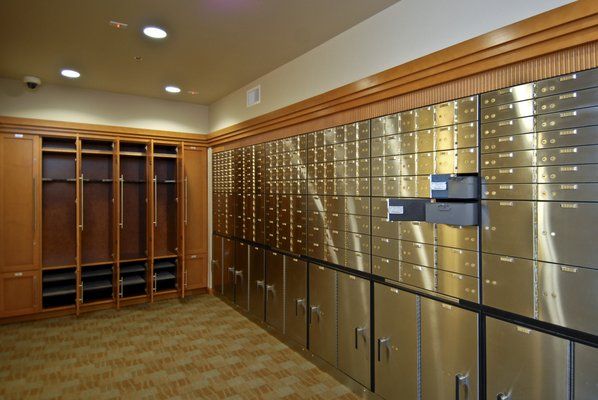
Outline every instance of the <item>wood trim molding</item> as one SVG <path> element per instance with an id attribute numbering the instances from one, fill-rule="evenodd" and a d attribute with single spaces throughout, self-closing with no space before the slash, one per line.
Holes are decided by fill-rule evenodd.
<path id="1" fill-rule="evenodd" d="M 538 58 L 544 56 L 598 41 L 598 3 L 594 0 L 579 0 L 569 4 L 485 34 L 325 93 L 235 125 L 208 134 L 209 145 L 214 146 L 216 151 L 248 143 L 247 138 L 279 130 L 353 109 L 451 82 Z M 371 118 L 385 114 L 370 112 L 360 119 Z M 389 112 L 397 112 L 402 110 L 395 109 Z"/>
<path id="2" fill-rule="evenodd" d="M 41 134 L 50 136 L 73 135 L 77 134 L 82 135 L 114 136 L 136 138 L 150 138 L 166 140 L 183 140 L 194 144 L 195 145 L 207 147 L 208 143 L 207 135 L 201 134 L 187 133 L 146 129 L 124 127 L 104 125 L 58 121 L 0 116 L 0 132 L 4 133 Z"/>

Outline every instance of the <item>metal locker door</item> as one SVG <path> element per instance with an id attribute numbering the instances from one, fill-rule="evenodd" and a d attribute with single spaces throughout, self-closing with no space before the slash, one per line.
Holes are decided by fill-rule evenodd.
<path id="1" fill-rule="evenodd" d="M 266 323 L 283 333 L 284 328 L 284 255 L 274 252 L 267 252 L 266 259 L 266 289 L 265 293 L 266 299 L 266 310 L 265 319 Z"/>
<path id="2" fill-rule="evenodd" d="M 237 242 L 235 248 L 235 268 L 234 277 L 235 303 L 244 310 L 248 310 L 248 257 L 248 245 L 241 242 Z"/>
<path id="3" fill-rule="evenodd" d="M 375 344 L 375 392 L 387 400 L 410 400 L 418 398 L 418 348 L 417 305 L 417 295 L 406 292 L 377 283 L 375 283 L 374 290 L 374 330 L 376 337 Z"/>
<path id="4" fill-rule="evenodd" d="M 422 400 L 451 400 L 464 399 L 473 400 L 478 399 L 478 314 L 450 305 L 426 298 L 421 298 L 421 343 L 422 359 L 421 363 L 422 373 Z"/>
<path id="5" fill-rule="evenodd" d="M 212 288 L 217 295 L 221 295 L 223 291 L 222 285 L 223 281 L 223 277 L 222 248 L 223 238 L 217 235 L 213 235 L 212 240 L 212 258 L 211 265 L 212 267 L 211 272 L 212 284 Z"/>
<path id="6" fill-rule="evenodd" d="M 249 312 L 261 320 L 265 318 L 264 312 L 265 290 L 265 277 L 264 250 L 258 247 L 250 246 L 249 253 Z"/>
<path id="7" fill-rule="evenodd" d="M 598 204 L 593 203 L 538 202 L 538 259 L 543 261 L 598 268 L 595 251 L 595 239 L 598 234 L 598 228 L 595 222 L 598 211 Z"/>
<path id="8" fill-rule="evenodd" d="M 487 342 L 486 356 L 487 380 L 487 398 L 502 400 L 526 400 L 531 399 L 554 400 L 568 399 L 568 360 L 569 344 L 567 340 L 492 318 L 486 318 Z"/>
<path id="9" fill-rule="evenodd" d="M 337 274 L 335 270 L 329 269 L 318 265 L 310 264 L 309 287 L 310 298 L 309 317 L 309 340 L 311 352 L 334 366 L 337 366 L 337 306 L 336 302 L 337 298 Z"/>
<path id="10" fill-rule="evenodd" d="M 369 281 L 349 274 L 338 273 L 338 368 L 366 387 L 370 387 L 370 346 L 369 346 L 371 331 L 369 322 L 370 318 L 369 312 L 370 308 L 370 285 Z"/>
<path id="11" fill-rule="evenodd" d="M 518 257 L 522 258 L 533 259 L 534 225 L 534 202 L 526 201 L 493 201 L 482 201 L 482 251 L 490 253 Z"/>
<path id="12" fill-rule="evenodd" d="M 286 275 L 285 284 L 285 334 L 290 338 L 303 346 L 307 346 L 307 263 L 299 259 L 285 256 L 285 271 Z"/>
<path id="13" fill-rule="evenodd" d="M 224 297 L 225 297 L 232 302 L 234 302 L 234 275 L 235 271 L 234 264 L 234 260 L 235 244 L 234 240 L 227 238 L 223 238 L 223 253 L 222 257 L 223 275 L 223 290 L 222 290 Z"/>
<path id="14" fill-rule="evenodd" d="M 575 354 L 574 357 L 574 391 L 573 400 L 595 400 L 598 389 L 598 348 L 582 345 L 575 342 L 574 347 Z"/>

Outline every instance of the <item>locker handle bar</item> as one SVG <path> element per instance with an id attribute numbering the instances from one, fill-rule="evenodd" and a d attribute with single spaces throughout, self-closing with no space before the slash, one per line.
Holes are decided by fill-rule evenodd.
<path id="1" fill-rule="evenodd" d="M 262 280 L 257 280 L 256 283 L 257 288 L 259 288 L 261 287 L 263 290 L 265 286 L 265 282 Z"/>
<path id="2" fill-rule="evenodd" d="M 365 333 L 367 330 L 367 328 L 365 327 L 356 327 L 354 333 L 355 331 L 355 349 L 358 349 L 358 338 L 360 334 L 367 342 L 367 338 L 365 334 Z"/>
<path id="3" fill-rule="evenodd" d="M 509 394 L 499 393 L 497 396 L 497 400 L 510 400 L 511 398 L 511 394 Z"/>
<path id="4" fill-rule="evenodd" d="M 271 292 L 274 296 L 275 292 L 274 289 L 274 285 L 267 285 L 265 286 L 266 290 L 266 293 Z"/>
<path id="5" fill-rule="evenodd" d="M 460 391 L 461 385 L 464 385 L 466 390 L 466 399 L 470 398 L 469 397 L 469 378 L 467 374 L 465 375 L 458 373 L 455 376 L 455 400 L 459 400 L 461 399 L 460 395 L 461 389 Z"/>
<path id="6" fill-rule="evenodd" d="M 237 271 L 235 271 L 235 284 L 237 280 L 237 277 L 241 276 L 241 280 L 243 283 L 243 271 L 239 270 Z"/>
<path id="7" fill-rule="evenodd" d="M 378 362 L 381 362 L 381 348 L 384 344 L 385 348 L 386 346 L 387 352 L 390 348 L 390 344 L 389 346 L 390 340 L 390 338 L 388 337 L 382 337 L 384 338 L 379 338 L 377 339 L 378 345 L 378 349 L 377 356 Z"/>

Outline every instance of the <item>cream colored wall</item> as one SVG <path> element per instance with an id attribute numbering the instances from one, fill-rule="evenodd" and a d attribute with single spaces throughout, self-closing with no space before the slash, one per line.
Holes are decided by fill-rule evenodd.
<path id="1" fill-rule="evenodd" d="M 310 51 L 221 99 L 210 106 L 210 131 L 220 129 L 289 105 L 396 66 L 504 26 L 571 2 L 571 0 L 403 0 L 377 14 Z M 246 90 L 261 84 L 262 95 L 261 104 L 246 108 Z"/>
<path id="2" fill-rule="evenodd" d="M 22 82 L 9 79 L 0 79 L 0 116 L 9 116 L 86 123 L 193 133 L 209 133 L 208 107 L 182 102 L 82 89 L 67 86 L 43 85 L 36 91 L 28 91 Z"/>

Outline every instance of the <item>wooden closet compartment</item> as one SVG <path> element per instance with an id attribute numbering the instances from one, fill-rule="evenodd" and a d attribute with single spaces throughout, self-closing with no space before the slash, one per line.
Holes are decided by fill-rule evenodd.
<path id="1" fill-rule="evenodd" d="M 176 156 L 178 153 L 178 148 L 176 145 L 164 144 L 154 144 L 153 150 L 154 156 Z"/>
<path id="2" fill-rule="evenodd" d="M 77 281 L 76 268 L 65 268 L 63 269 L 54 269 L 42 271 L 42 303 L 44 309 L 50 308 L 70 306 L 75 306 L 77 294 L 76 287 Z"/>
<path id="3" fill-rule="evenodd" d="M 148 188 L 147 175 L 147 160 L 145 156 L 123 156 L 121 152 L 120 162 L 121 184 L 120 202 L 121 200 L 120 223 L 120 260 L 133 260 L 148 257 L 147 226 L 148 222 L 147 207 Z"/>
<path id="4" fill-rule="evenodd" d="M 114 293 L 113 287 L 114 271 L 113 264 L 105 264 L 101 265 L 87 266 L 82 268 L 81 273 L 81 302 L 87 304 L 99 301 L 109 300 L 113 299 Z"/>
<path id="5" fill-rule="evenodd" d="M 121 263 L 119 267 L 119 297 L 123 298 L 141 296 L 147 295 L 148 266 L 147 262 L 137 261 L 132 262 Z"/>
<path id="6" fill-rule="evenodd" d="M 77 261 L 77 208 L 76 155 L 44 152 L 42 156 L 42 267 L 69 266 L 75 266 Z M 47 144 L 45 137 L 43 142 Z"/>
<path id="7" fill-rule="evenodd" d="M 100 154 L 82 154 L 81 168 L 82 180 L 80 187 L 82 210 L 81 251 L 82 265 L 101 262 L 114 262 L 114 205 L 113 166 L 113 156 Z"/>
<path id="8" fill-rule="evenodd" d="M 145 155 L 147 152 L 147 144 L 145 143 L 122 142 L 121 142 L 120 145 L 120 151 L 121 155 Z"/>
<path id="9" fill-rule="evenodd" d="M 159 292 L 177 289 L 178 260 L 175 256 L 170 258 L 166 258 L 155 260 L 153 268 L 154 274 L 153 278 L 154 286 L 154 292 Z"/>
<path id="10" fill-rule="evenodd" d="M 178 206 L 177 167 L 177 159 L 163 158 L 154 158 L 154 205 L 155 209 L 154 222 L 154 257 L 169 256 L 176 256 L 178 252 Z"/>
<path id="11" fill-rule="evenodd" d="M 114 142 L 110 141 L 92 140 L 82 139 L 81 144 L 81 149 L 83 153 L 112 153 L 114 149 Z"/>
<path id="12" fill-rule="evenodd" d="M 53 138 L 42 138 L 42 150 L 45 151 L 68 152 L 76 153 L 76 138 L 57 138 L 51 137 Z"/>

